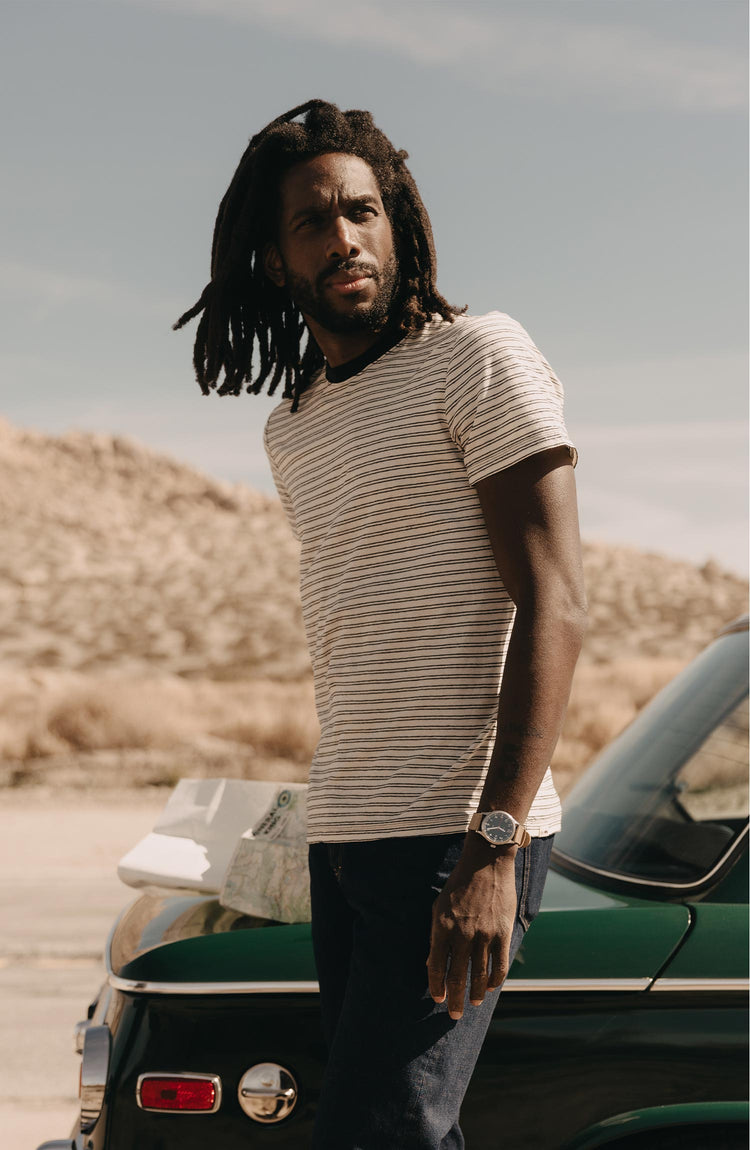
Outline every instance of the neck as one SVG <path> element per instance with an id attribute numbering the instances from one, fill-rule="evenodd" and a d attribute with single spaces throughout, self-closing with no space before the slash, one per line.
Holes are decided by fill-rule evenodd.
<path id="1" fill-rule="evenodd" d="M 305 321 L 328 364 L 332 367 L 340 366 L 362 355 L 383 338 L 384 331 L 372 332 L 368 331 L 344 333 L 333 333 L 323 328 L 314 320 L 304 315 Z"/>

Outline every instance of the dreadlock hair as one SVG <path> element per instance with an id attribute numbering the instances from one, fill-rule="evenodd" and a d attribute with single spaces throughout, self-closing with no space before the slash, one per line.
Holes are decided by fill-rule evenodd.
<path id="1" fill-rule="evenodd" d="M 306 328 L 301 314 L 284 289 L 272 284 L 264 270 L 264 247 L 276 238 L 281 178 L 293 165 L 324 153 L 338 152 L 356 156 L 368 163 L 375 175 L 392 229 L 399 268 L 398 288 L 390 316 L 394 331 L 405 334 L 419 330 L 437 313 L 450 323 L 460 310 L 449 305 L 436 288 L 436 261 L 430 220 L 406 163 L 407 152 L 397 150 L 375 125 L 370 112 L 355 110 L 344 111 L 322 100 L 311 100 L 278 117 L 250 140 L 219 208 L 213 235 L 210 280 L 197 302 L 173 324 L 176 331 L 200 313 L 192 362 L 203 394 L 239 395 L 247 382 L 246 392 L 259 393 L 268 380 L 267 394 L 273 394 L 284 376 L 284 398 L 292 398 L 292 412 L 297 410 L 300 396 L 325 360 L 309 332 L 303 351 L 301 345 Z M 252 379 L 254 351 L 257 357 L 257 375 Z"/>

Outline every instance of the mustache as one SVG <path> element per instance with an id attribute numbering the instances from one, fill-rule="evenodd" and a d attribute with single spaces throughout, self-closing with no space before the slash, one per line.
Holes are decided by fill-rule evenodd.
<path id="1" fill-rule="evenodd" d="M 360 261 L 352 260 L 343 260 L 337 262 L 329 267 L 317 277 L 317 286 L 321 287 L 334 275 L 341 272 L 354 273 L 364 276 L 368 276 L 377 282 L 380 278 L 379 272 L 376 266 L 372 264 Z"/>

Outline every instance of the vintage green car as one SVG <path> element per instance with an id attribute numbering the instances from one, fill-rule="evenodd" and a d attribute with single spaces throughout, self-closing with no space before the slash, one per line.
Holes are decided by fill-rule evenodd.
<path id="1" fill-rule="evenodd" d="M 747 1147 L 748 817 L 746 769 L 748 721 L 747 620 L 731 625 L 655 699 L 589 769 L 565 803 L 565 828 L 559 835 L 541 912 L 526 936 L 503 992 L 463 1109 L 462 1124 L 470 1150 L 707 1149 Z M 288 1150 L 307 1147 L 326 1055 L 318 1024 L 317 990 L 308 924 L 283 925 L 229 911 L 210 895 L 153 893 L 141 895 L 116 922 L 107 946 L 107 979 L 76 1035 L 82 1055 L 80 1123 L 68 1139 L 44 1143 L 40 1150 L 203 1150 L 258 1147 Z"/>

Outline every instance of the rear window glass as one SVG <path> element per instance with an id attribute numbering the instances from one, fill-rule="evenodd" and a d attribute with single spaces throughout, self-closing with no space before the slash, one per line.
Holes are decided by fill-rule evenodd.
<path id="1" fill-rule="evenodd" d="M 745 828 L 748 816 L 748 711 L 747 632 L 740 632 L 720 637 L 646 707 L 633 723 L 602 753 L 566 799 L 562 832 L 556 837 L 556 852 L 582 866 L 636 881 L 684 886 L 698 883 L 715 868 Z"/>

